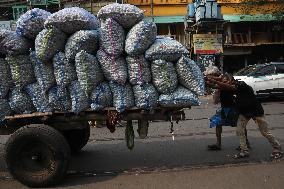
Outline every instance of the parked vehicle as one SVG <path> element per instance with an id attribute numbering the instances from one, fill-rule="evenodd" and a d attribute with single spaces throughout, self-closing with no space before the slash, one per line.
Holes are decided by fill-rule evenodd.
<path id="1" fill-rule="evenodd" d="M 249 66 L 244 69 L 241 70 L 234 75 L 235 80 L 240 80 L 245 82 L 252 87 L 255 93 L 258 97 L 279 96 L 284 96 L 284 62 L 271 62 L 266 64 Z"/>

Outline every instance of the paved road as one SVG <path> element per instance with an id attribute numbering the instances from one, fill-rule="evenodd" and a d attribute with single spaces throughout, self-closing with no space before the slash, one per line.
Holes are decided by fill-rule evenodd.
<path id="1" fill-rule="evenodd" d="M 92 128 L 90 141 L 81 154 L 72 158 L 67 179 L 59 188 L 155 188 L 258 188 L 284 188 L 283 181 L 284 161 L 271 163 L 268 158 L 271 149 L 268 143 L 262 136 L 251 120 L 248 127 L 248 133 L 252 148 L 250 159 L 242 160 L 236 160 L 232 159 L 232 155 L 237 152 L 233 149 L 238 145 L 238 140 L 235 134 L 234 128 L 224 128 L 223 149 L 217 152 L 206 151 L 206 145 L 215 142 L 214 130 L 208 128 L 208 118 L 214 113 L 216 106 L 212 104 L 210 100 L 204 98 L 204 103 L 200 106 L 187 111 L 186 114 L 188 120 L 175 125 L 175 136 L 173 140 L 169 127 L 170 123 L 160 122 L 152 122 L 149 131 L 148 139 L 135 139 L 135 148 L 131 151 L 127 150 L 124 140 L 124 128 L 118 128 L 114 134 L 109 133 L 106 128 Z M 264 102 L 263 104 L 267 115 L 267 119 L 271 124 L 272 132 L 284 145 L 284 102 Z M 26 188 L 10 178 L 5 167 L 1 153 L 3 153 L 3 145 L 0 145 L 0 188 Z M 5 144 L 5 137 L 1 137 L 1 143 Z M 222 184 L 224 178 L 226 184 Z"/>

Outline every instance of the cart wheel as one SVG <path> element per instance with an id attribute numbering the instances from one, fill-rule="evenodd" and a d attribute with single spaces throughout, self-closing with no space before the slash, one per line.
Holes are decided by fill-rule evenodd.
<path id="1" fill-rule="evenodd" d="M 55 185 L 62 180 L 66 173 L 68 166 L 70 158 L 70 148 L 67 142 L 60 132 L 49 126 L 45 125 L 30 125 L 21 128 L 14 132 L 7 142 L 5 148 L 5 160 L 9 171 L 13 177 L 25 185 L 32 187 L 45 187 Z"/>
<path id="2" fill-rule="evenodd" d="M 80 152 L 82 148 L 86 145 L 89 139 L 90 135 L 90 127 L 88 123 L 83 123 L 86 124 L 86 127 L 82 129 L 77 129 L 62 131 L 62 133 L 65 138 L 69 144 L 71 151 L 72 154 L 76 154 Z"/>

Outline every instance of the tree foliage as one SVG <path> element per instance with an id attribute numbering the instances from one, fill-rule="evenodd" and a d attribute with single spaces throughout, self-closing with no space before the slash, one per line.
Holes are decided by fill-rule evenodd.
<path id="1" fill-rule="evenodd" d="M 278 20 L 284 20 L 284 0 L 237 0 L 234 1 L 239 3 L 233 3 L 233 1 L 231 0 L 219 0 L 220 2 L 227 3 L 231 3 L 227 5 L 230 6 L 232 6 L 236 11 L 236 12 L 247 15 L 254 15 L 256 12 L 262 14 L 270 14 L 276 18 Z"/>

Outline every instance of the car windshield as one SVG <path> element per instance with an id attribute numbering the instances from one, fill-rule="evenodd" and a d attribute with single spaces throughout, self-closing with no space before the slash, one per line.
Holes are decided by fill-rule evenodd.
<path id="1" fill-rule="evenodd" d="M 249 66 L 248 66 L 240 70 L 233 75 L 236 76 L 245 76 L 253 72 L 255 72 L 255 70 L 258 70 L 259 65 L 251 65 Z"/>

